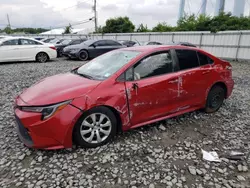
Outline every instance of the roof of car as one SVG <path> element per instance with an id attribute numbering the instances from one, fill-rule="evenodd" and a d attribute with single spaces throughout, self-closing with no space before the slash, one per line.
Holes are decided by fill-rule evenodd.
<path id="1" fill-rule="evenodd" d="M 168 49 L 173 48 L 177 48 L 188 49 L 193 48 L 191 49 L 195 49 L 197 48 L 187 46 L 173 45 L 148 45 L 144 46 L 139 46 L 124 48 L 121 49 L 126 50 L 139 51 L 143 52 L 152 51 L 155 51 L 168 48 Z"/>

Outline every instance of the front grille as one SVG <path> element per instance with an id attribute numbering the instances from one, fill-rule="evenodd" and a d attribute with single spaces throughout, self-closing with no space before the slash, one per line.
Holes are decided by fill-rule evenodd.
<path id="1" fill-rule="evenodd" d="M 23 126 L 21 121 L 20 120 L 17 116 L 15 116 L 17 124 L 17 128 L 18 134 L 23 143 L 28 146 L 32 146 L 33 144 L 33 142 L 31 136 L 29 134 L 28 130 Z"/>

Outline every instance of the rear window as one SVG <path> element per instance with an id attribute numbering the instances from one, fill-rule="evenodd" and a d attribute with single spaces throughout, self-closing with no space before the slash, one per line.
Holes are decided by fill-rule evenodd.
<path id="1" fill-rule="evenodd" d="M 179 62 L 179 66 L 180 70 L 184 70 L 194 68 L 199 67 L 199 63 L 196 51 L 190 50 L 176 50 L 176 52 Z"/>
<path id="2" fill-rule="evenodd" d="M 209 64 L 213 64 L 213 60 L 211 58 L 204 54 L 199 52 L 197 52 L 198 58 L 199 58 L 200 66 L 206 65 Z"/>

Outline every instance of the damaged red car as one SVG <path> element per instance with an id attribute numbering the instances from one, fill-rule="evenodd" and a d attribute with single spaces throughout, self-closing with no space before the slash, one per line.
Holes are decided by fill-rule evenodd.
<path id="1" fill-rule="evenodd" d="M 27 89 L 15 99 L 15 114 L 19 136 L 26 146 L 36 148 L 50 149 L 71 148 L 73 143 L 85 147 L 96 147 L 108 143 L 120 129 L 124 131 L 189 112 L 201 109 L 208 113 L 216 112 L 222 105 L 224 100 L 231 95 L 234 84 L 232 77 L 232 68 L 229 62 L 219 59 L 208 53 L 196 48 L 181 46 L 165 46 L 148 46 L 125 48 L 109 52 L 90 61 L 82 66 L 64 74 L 55 75 L 44 79 Z"/>

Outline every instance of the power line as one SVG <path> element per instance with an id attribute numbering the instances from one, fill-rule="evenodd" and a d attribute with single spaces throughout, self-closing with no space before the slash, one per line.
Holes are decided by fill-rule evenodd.
<path id="1" fill-rule="evenodd" d="M 188 2 L 189 14 L 191 14 L 191 9 L 190 0 L 188 0 Z"/>
<path id="2" fill-rule="evenodd" d="M 214 10 L 215 7 L 212 0 L 210 0 L 210 2 Z"/>
<path id="3" fill-rule="evenodd" d="M 203 7 L 203 5 L 204 7 L 206 2 L 204 0 L 198 12 L 197 13 L 196 18 L 198 16 L 200 12 Z"/>

